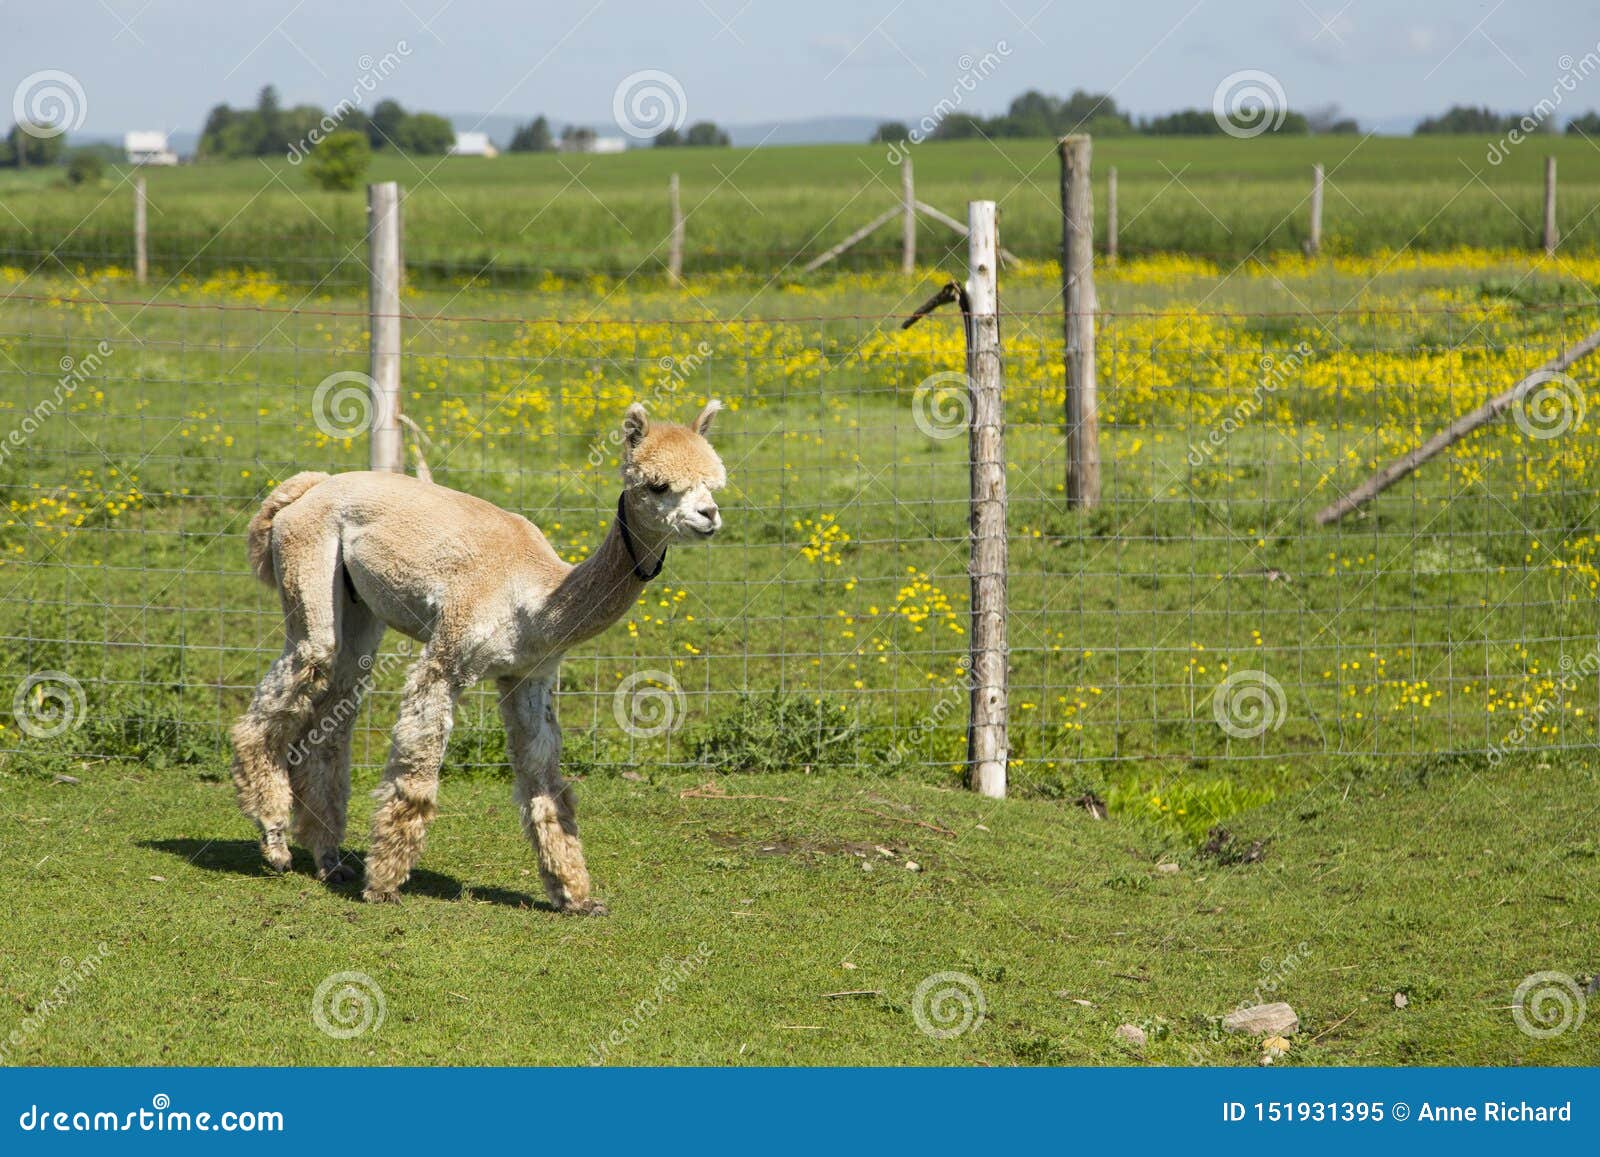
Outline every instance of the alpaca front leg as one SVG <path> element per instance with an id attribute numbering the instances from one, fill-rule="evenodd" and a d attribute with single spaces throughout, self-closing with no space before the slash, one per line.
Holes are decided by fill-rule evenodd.
<path id="1" fill-rule="evenodd" d="M 551 903 L 559 910 L 594 915 L 607 915 L 607 908 L 592 896 L 590 880 L 577 827 L 572 787 L 559 776 L 561 733 L 554 714 L 553 689 L 548 681 L 501 679 L 499 706 L 508 735 L 508 751 L 515 775 L 514 798 L 522 824 L 537 859 L 541 879 Z"/>
<path id="2" fill-rule="evenodd" d="M 374 816 L 372 839 L 367 858 L 364 899 L 375 902 L 394 901 L 423 850 L 427 827 L 435 815 L 439 772 L 453 722 L 454 703 L 460 688 L 426 655 L 409 673 L 383 779 L 374 796 L 380 802 Z"/>

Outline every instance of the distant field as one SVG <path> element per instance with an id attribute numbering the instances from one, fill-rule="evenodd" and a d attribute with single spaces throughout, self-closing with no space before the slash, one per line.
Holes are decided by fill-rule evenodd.
<path id="1" fill-rule="evenodd" d="M 709 150 L 639 150 L 616 156 L 507 155 L 497 159 L 380 157 L 369 179 L 400 181 L 406 190 L 407 259 L 413 278 L 523 281 L 538 273 L 660 273 L 665 251 L 668 176 L 680 173 L 687 221 L 687 263 L 690 272 L 735 267 L 794 275 L 804 261 L 892 205 L 899 196 L 899 177 L 885 147 L 862 145 Z M 1498 166 L 1487 162 L 1490 141 L 1473 138 L 1111 138 L 1095 141 L 1097 191 L 1103 198 L 1105 169 L 1118 166 L 1123 248 L 1241 256 L 1256 251 L 1297 251 L 1305 235 L 1310 166 L 1319 161 L 1327 170 L 1324 241 L 1329 252 L 1364 254 L 1386 249 L 1531 248 L 1538 240 L 1544 156 L 1558 156 L 1564 249 L 1600 251 L 1600 152 L 1584 140 L 1561 137 L 1524 143 Z M 361 282 L 362 193 L 321 193 L 288 162 L 250 160 L 150 171 L 152 259 L 160 275 L 249 266 L 302 284 Z M 993 198 L 1002 204 L 1002 242 L 1022 257 L 1053 258 L 1059 245 L 1058 164 L 1049 140 L 926 144 L 913 148 L 918 197 L 960 218 L 969 199 Z M 0 177 L 0 262 L 30 267 L 53 260 L 88 268 L 131 265 L 131 194 L 117 171 L 96 188 L 76 191 L 48 183 L 38 173 Z M 892 225 L 846 257 L 847 267 L 884 269 L 897 263 L 898 232 Z M 924 220 L 919 240 L 925 262 L 937 263 L 955 235 Z"/>

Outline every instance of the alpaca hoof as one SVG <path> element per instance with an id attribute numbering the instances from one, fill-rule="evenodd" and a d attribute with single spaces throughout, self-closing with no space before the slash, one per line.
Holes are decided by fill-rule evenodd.
<path id="1" fill-rule="evenodd" d="M 588 916 L 606 916 L 610 914 L 608 907 L 599 900 L 591 898 L 563 906 L 562 911 L 568 914 Z"/>
<path id="2" fill-rule="evenodd" d="M 281 875 L 288 873 L 291 866 L 292 858 L 288 847 L 279 846 L 263 843 L 262 852 L 267 869 L 274 874 Z"/>
<path id="3" fill-rule="evenodd" d="M 336 862 L 331 865 L 319 868 L 318 879 L 326 884 L 341 884 L 350 882 L 358 876 L 359 871 L 356 865 L 346 862 Z"/>
<path id="4" fill-rule="evenodd" d="M 393 890 L 385 891 L 377 890 L 369 887 L 363 891 L 363 900 L 369 903 L 399 903 L 400 897 L 398 892 Z"/>

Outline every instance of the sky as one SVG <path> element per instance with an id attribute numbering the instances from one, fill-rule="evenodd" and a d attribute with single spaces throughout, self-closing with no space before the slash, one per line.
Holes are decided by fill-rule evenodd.
<path id="1" fill-rule="evenodd" d="M 959 90 L 963 109 L 996 113 L 1024 89 L 1109 91 L 1122 107 L 1142 114 L 1209 105 L 1224 78 L 1248 70 L 1269 75 L 1296 110 L 1335 104 L 1367 126 L 1394 127 L 1454 103 L 1487 104 L 1501 110 L 1530 108 L 1600 41 L 1600 3 L 1547 0 L 1158 0 L 1084 3 L 1065 0 L 787 0 L 565 0 L 47 0 L 0 0 L 0 93 L 47 69 L 67 73 L 82 90 L 81 133 L 92 137 L 137 129 L 196 130 L 213 104 L 251 105 L 262 84 L 275 83 L 284 102 L 333 106 L 367 79 L 377 86 L 366 104 L 391 95 L 410 108 L 604 125 L 614 122 L 614 100 L 625 79 L 646 71 L 671 78 L 653 85 L 688 119 L 742 124 L 849 115 L 917 120 Z M 1599 71 L 1566 96 L 1562 115 L 1600 105 Z M 394 63 L 379 80 L 370 79 L 386 58 Z"/>

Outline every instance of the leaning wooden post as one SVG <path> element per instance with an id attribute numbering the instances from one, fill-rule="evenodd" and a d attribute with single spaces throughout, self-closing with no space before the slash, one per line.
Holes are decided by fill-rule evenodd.
<path id="1" fill-rule="evenodd" d="M 1062 269 L 1064 312 L 1066 389 L 1066 499 L 1069 507 L 1089 509 L 1098 505 L 1101 493 L 1095 354 L 1095 317 L 1097 301 L 1093 278 L 1093 217 L 1090 179 L 1091 136 L 1077 133 L 1060 139 L 1062 226 Z"/>
<path id="2" fill-rule="evenodd" d="M 1108 267 L 1116 266 L 1118 254 L 1118 172 L 1114 165 L 1108 168 L 1106 228 L 1107 237 L 1106 244 L 1106 262 Z"/>
<path id="3" fill-rule="evenodd" d="M 679 176 L 676 172 L 670 176 L 669 193 L 671 224 L 668 271 L 669 279 L 674 285 L 681 284 L 684 234 L 684 222 L 681 210 Z"/>
<path id="4" fill-rule="evenodd" d="M 134 183 L 134 214 L 135 272 L 137 284 L 144 286 L 148 278 L 147 232 L 147 199 L 146 182 L 144 176 L 138 176 Z"/>
<path id="5" fill-rule="evenodd" d="M 916 257 L 916 201 L 914 189 L 914 178 L 911 158 L 908 154 L 903 158 L 901 167 L 902 207 L 902 273 L 909 276 L 914 273 Z"/>
<path id="6" fill-rule="evenodd" d="M 1322 236 L 1323 189 L 1324 181 L 1324 169 L 1322 163 L 1313 164 L 1312 187 L 1310 201 L 1310 223 L 1306 250 L 1308 256 L 1315 257 L 1320 255 Z"/>
<path id="7" fill-rule="evenodd" d="M 1559 236 L 1556 218 L 1556 157 L 1552 155 L 1546 157 L 1545 172 L 1543 230 L 1543 247 L 1546 255 L 1554 256 L 1559 240 Z"/>
<path id="8" fill-rule="evenodd" d="M 375 471 L 404 472 L 404 452 L 400 422 L 401 342 L 400 297 L 401 280 L 399 187 L 394 181 L 368 185 L 370 379 L 372 395 L 372 424 L 370 432 L 370 468 Z"/>
<path id="9" fill-rule="evenodd" d="M 967 368 L 969 396 L 971 647 L 969 661 L 970 697 L 968 760 L 970 787 L 985 796 L 1002 799 L 1006 793 L 1008 742 L 1007 547 L 1007 507 L 1004 447 L 1003 360 L 999 329 L 997 271 L 999 265 L 996 204 L 990 200 L 969 202 L 969 251 Z"/>

